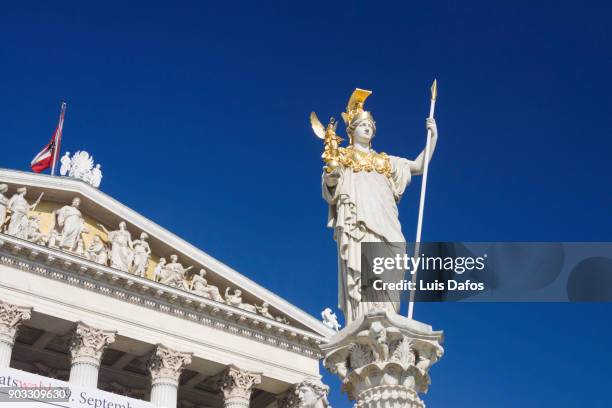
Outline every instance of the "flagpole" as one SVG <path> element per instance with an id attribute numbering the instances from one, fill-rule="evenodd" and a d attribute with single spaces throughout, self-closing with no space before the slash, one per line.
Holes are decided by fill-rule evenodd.
<path id="1" fill-rule="evenodd" d="M 425 149 L 424 153 L 423 176 L 421 187 L 419 210 L 415 243 L 414 259 L 418 259 L 420 248 L 425 199 L 428 171 L 429 160 L 431 145 L 431 130 L 428 129 Z M 414 289 L 410 291 L 410 296 L 408 308 L 408 318 L 411 319 L 413 318 L 416 289 L 415 285 L 416 285 L 418 269 L 418 262 L 412 274 L 412 285 Z M 437 96 L 437 80 L 434 81 L 431 87 L 431 96 L 429 118 L 434 118 L 435 105 Z"/>
<path id="2" fill-rule="evenodd" d="M 55 172 L 57 159 L 59 151 L 61 148 L 61 139 L 63 131 L 63 126 L 64 118 L 66 107 L 66 102 L 62 100 L 61 107 L 60 118 L 56 132 L 55 139 L 56 137 L 53 156 L 51 175 L 55 177 Z"/>

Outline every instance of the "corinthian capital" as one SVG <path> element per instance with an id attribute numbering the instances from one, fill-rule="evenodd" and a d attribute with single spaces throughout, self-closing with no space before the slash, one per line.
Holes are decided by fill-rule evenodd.
<path id="1" fill-rule="evenodd" d="M 0 340 L 13 345 L 18 328 L 22 321 L 30 319 L 32 308 L 18 306 L 2 302 L 0 302 Z"/>
<path id="2" fill-rule="evenodd" d="M 103 351 L 107 346 L 115 341 L 115 331 L 105 331 L 87 325 L 78 321 L 72 340 L 70 348 L 72 359 L 72 363 L 86 363 L 99 366 Z"/>
<path id="3" fill-rule="evenodd" d="M 235 399 L 237 398 L 249 401 L 252 390 L 253 387 L 261 382 L 261 375 L 257 373 L 253 373 L 245 370 L 244 371 L 233 365 L 229 365 L 223 373 L 218 384 L 224 395 L 226 402 L 230 399 Z"/>
<path id="4" fill-rule="evenodd" d="M 161 383 L 169 383 L 177 386 L 179 378 L 182 371 L 192 360 L 192 353 L 181 352 L 170 349 L 163 345 L 158 344 L 153 353 L 149 362 L 149 369 L 151 376 L 153 385 Z"/>

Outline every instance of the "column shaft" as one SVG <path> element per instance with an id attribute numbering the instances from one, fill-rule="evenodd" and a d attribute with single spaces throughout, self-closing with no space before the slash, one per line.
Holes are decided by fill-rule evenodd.
<path id="1" fill-rule="evenodd" d="M 178 384 L 158 383 L 156 384 L 152 384 L 151 393 L 151 403 L 152 403 L 161 408 L 176 408 L 177 404 L 177 398 Z"/>

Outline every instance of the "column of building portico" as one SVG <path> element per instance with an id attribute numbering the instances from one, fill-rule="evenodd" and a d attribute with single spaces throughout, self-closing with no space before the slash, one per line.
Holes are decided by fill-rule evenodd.
<path id="1" fill-rule="evenodd" d="M 102 354 L 108 345 L 114 342 L 116 331 L 106 331 L 91 327 L 81 322 L 77 322 L 70 349 L 71 355 L 71 366 L 69 382 L 76 385 L 97 388 L 98 377 Z"/>
<path id="2" fill-rule="evenodd" d="M 219 384 L 220 388 L 224 396 L 224 408 L 248 408 L 253 387 L 261 382 L 261 375 L 257 373 L 253 373 L 239 368 L 233 365 L 229 365 L 220 377 Z"/>
<path id="3" fill-rule="evenodd" d="M 0 367 L 9 367 L 10 365 L 12 351 L 19 325 L 25 320 L 30 319 L 32 308 L 18 306 L 2 302 L 0 302 Z"/>
<path id="4" fill-rule="evenodd" d="M 150 401 L 158 407 L 169 408 L 176 408 L 179 380 L 181 373 L 186 366 L 191 363 L 192 357 L 192 353 L 179 352 L 158 344 L 152 354 L 149 364 L 149 370 L 151 377 L 151 397 Z"/>

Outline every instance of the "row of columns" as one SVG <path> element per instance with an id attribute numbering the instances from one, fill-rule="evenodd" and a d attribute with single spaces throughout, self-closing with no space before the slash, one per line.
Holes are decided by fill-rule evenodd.
<path id="1" fill-rule="evenodd" d="M 69 382 L 79 386 L 97 388 L 99 370 L 103 353 L 107 346 L 115 341 L 116 331 L 101 330 L 90 326 L 82 322 L 77 322 L 70 349 L 71 357 L 71 365 Z M 161 344 L 157 344 L 152 353 L 149 364 L 149 371 L 151 378 L 151 403 L 159 407 L 168 408 L 176 408 L 179 379 L 183 370 L 192 360 L 192 354 L 173 350 Z M 261 375 L 240 369 L 230 364 L 219 377 L 218 384 L 224 396 L 224 408 L 248 408 L 253 387 L 261 382 Z M 18 306 L 0 302 L 0 368 L 10 366 L 11 356 L 18 328 L 23 321 L 30 319 L 32 308 Z"/>

